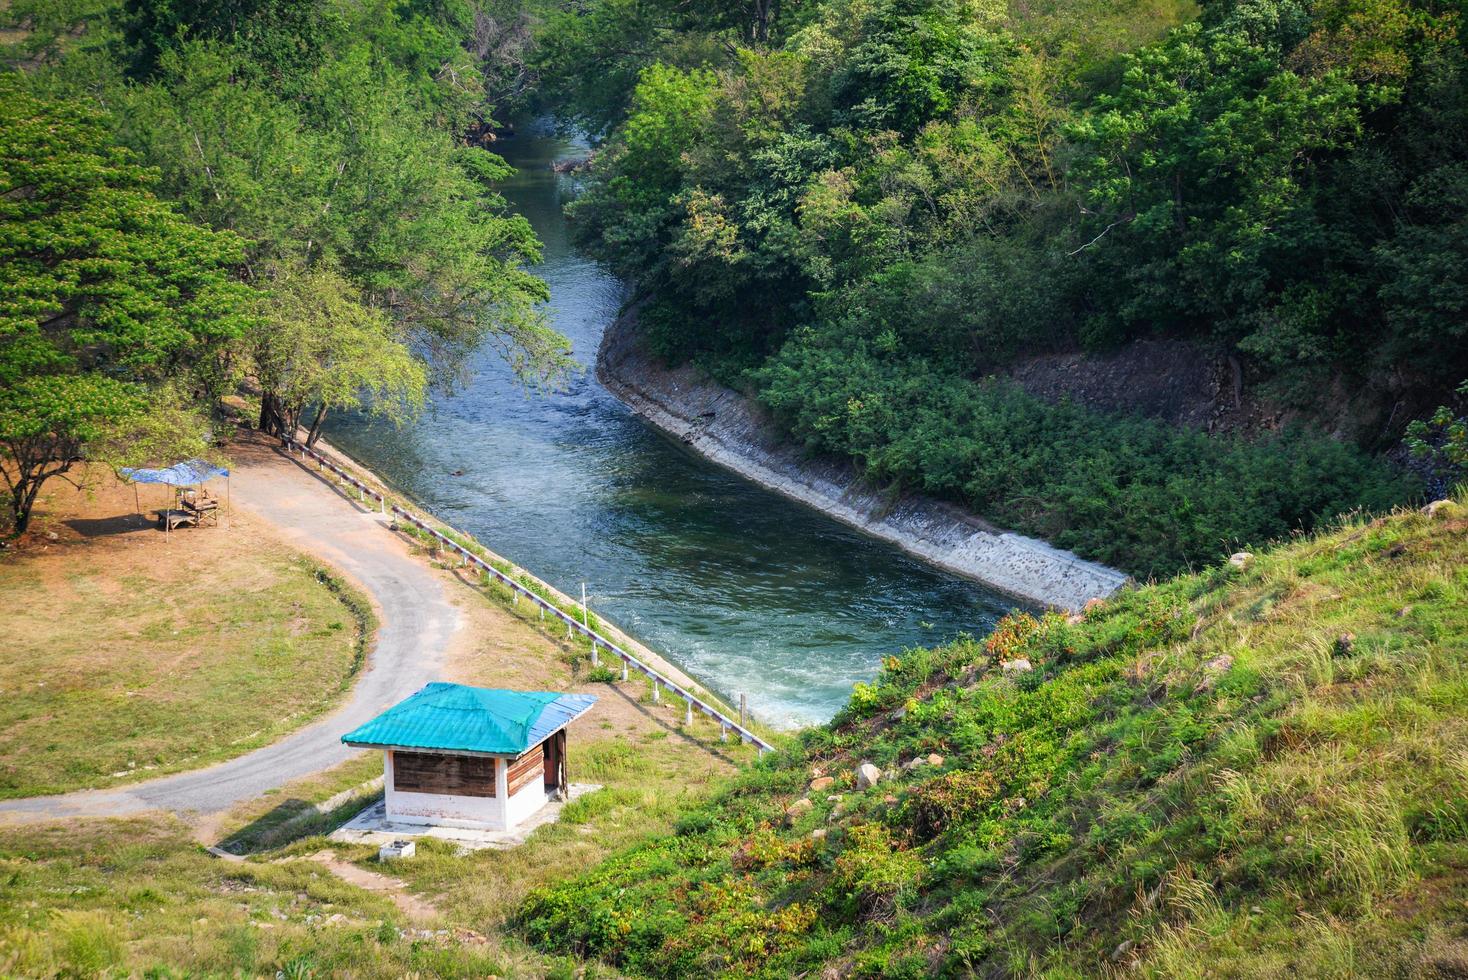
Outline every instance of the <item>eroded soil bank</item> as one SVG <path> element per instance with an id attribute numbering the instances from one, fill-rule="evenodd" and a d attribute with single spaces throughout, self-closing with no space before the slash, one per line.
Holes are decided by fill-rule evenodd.
<path id="1" fill-rule="evenodd" d="M 1034 603 L 1078 610 L 1090 598 L 1109 595 L 1128 581 L 1124 573 L 1051 546 L 1042 541 L 996 528 L 951 504 L 910 494 L 895 500 L 864 482 L 854 466 L 844 461 L 811 457 L 784 441 L 767 413 L 750 399 L 707 378 L 691 366 L 669 368 L 642 346 L 633 326 L 634 314 L 623 315 L 605 330 L 595 366 L 601 383 L 648 422 L 678 439 L 703 456 L 771 490 L 808 505 L 944 569 Z"/>

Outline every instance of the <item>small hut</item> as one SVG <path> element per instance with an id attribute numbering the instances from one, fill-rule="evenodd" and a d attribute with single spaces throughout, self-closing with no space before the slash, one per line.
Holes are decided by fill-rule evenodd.
<path id="1" fill-rule="evenodd" d="M 352 747 L 379 749 L 384 752 L 386 818 L 389 823 L 503 831 L 513 830 L 553 799 L 564 799 L 569 789 L 566 762 L 566 726 L 590 709 L 597 699 L 591 695 L 503 690 L 434 682 L 341 739 Z"/>

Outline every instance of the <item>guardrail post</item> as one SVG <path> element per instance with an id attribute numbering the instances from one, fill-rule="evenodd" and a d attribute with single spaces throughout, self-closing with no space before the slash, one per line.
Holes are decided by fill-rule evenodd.
<path id="1" fill-rule="evenodd" d="M 660 703 L 661 695 L 659 682 L 657 678 L 653 676 L 652 683 L 652 699 L 653 703 Z"/>
<path id="2" fill-rule="evenodd" d="M 593 638 L 591 648 L 591 662 L 593 667 L 599 666 L 599 647 L 596 639 Z"/>
<path id="3" fill-rule="evenodd" d="M 747 724 L 746 718 L 747 716 L 747 695 L 741 692 L 739 699 L 739 723 L 742 728 Z"/>
<path id="4" fill-rule="evenodd" d="M 621 681 L 625 683 L 628 679 L 628 663 L 624 658 L 621 663 Z"/>
<path id="5" fill-rule="evenodd" d="M 691 700 L 685 700 L 685 719 L 684 721 L 685 727 L 691 727 L 693 720 L 693 706 Z"/>
<path id="6" fill-rule="evenodd" d="M 721 743 L 727 743 L 728 739 L 728 733 L 729 729 L 727 723 L 721 719 L 720 726 L 720 739 Z"/>

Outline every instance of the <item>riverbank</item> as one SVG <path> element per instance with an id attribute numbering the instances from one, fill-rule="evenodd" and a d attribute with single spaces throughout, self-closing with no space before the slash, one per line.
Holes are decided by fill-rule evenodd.
<path id="1" fill-rule="evenodd" d="M 511 578 L 532 587 L 562 609 L 573 610 L 579 605 L 577 600 L 543 579 L 486 546 L 471 535 L 443 521 L 420 503 L 391 485 L 375 472 L 329 441 L 321 438 L 313 449 L 367 486 L 425 518 L 446 535 L 474 548 L 479 555 Z M 737 714 L 737 710 L 724 699 L 674 664 L 593 610 L 600 632 L 663 676 L 729 714 Z M 527 620 L 534 615 L 528 604 L 523 609 L 506 594 L 503 604 L 510 611 L 519 610 Z M 393 527 L 410 540 L 416 540 L 411 529 L 394 523 Z M 543 633 L 547 629 L 543 625 L 537 628 Z"/>
<path id="2" fill-rule="evenodd" d="M 1082 559 L 1038 540 L 996 528 L 950 504 L 913 494 L 895 499 L 865 484 L 854 466 L 844 461 L 810 458 L 783 440 L 769 415 L 752 400 L 705 377 L 692 366 L 668 368 L 643 347 L 635 331 L 635 313 L 625 313 L 605 329 L 595 364 L 599 381 L 641 417 L 706 458 L 770 490 L 807 505 L 939 567 L 1031 603 L 1076 610 L 1092 598 L 1109 596 L 1128 581 L 1124 572 Z"/>

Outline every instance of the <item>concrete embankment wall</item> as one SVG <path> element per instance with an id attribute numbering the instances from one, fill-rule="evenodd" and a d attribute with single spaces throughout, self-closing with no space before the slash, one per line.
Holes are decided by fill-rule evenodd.
<path id="1" fill-rule="evenodd" d="M 993 527 L 952 505 L 922 496 L 905 496 L 896 500 L 865 484 L 854 466 L 845 461 L 812 458 L 783 440 L 769 415 L 753 401 L 708 379 L 692 367 L 668 368 L 642 347 L 629 314 L 607 328 L 597 358 L 597 375 L 603 384 L 640 416 L 705 457 L 769 489 L 806 504 L 946 570 L 1036 604 L 1079 610 L 1089 598 L 1108 596 L 1128 581 L 1123 572 L 1086 560 L 1037 540 Z"/>

